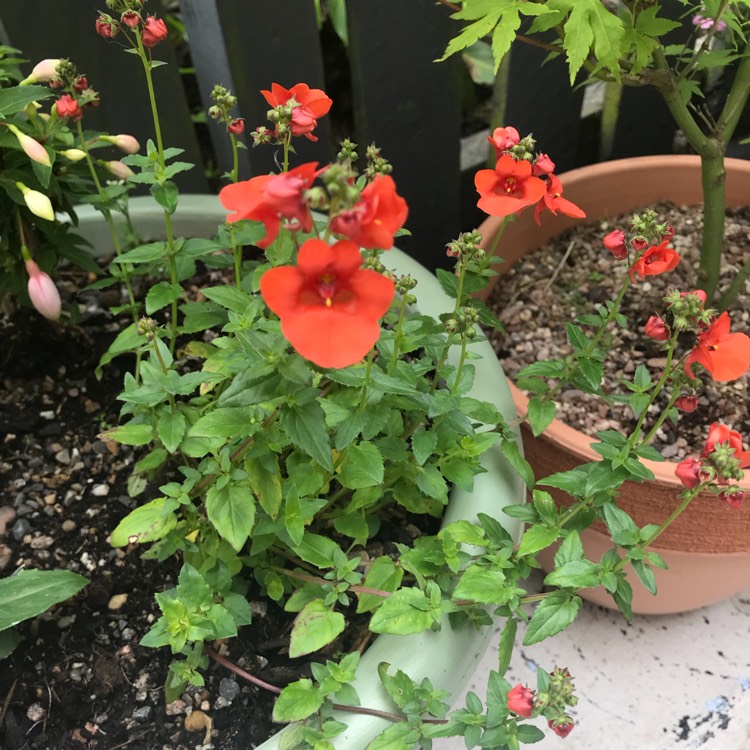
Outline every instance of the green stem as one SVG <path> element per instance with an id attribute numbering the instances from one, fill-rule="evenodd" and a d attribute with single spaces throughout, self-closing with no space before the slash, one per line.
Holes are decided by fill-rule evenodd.
<path id="1" fill-rule="evenodd" d="M 656 540 L 676 519 L 690 504 L 709 483 L 701 483 L 691 490 L 685 492 L 685 494 L 680 504 L 658 528 L 650 535 L 648 539 L 642 542 L 639 546 L 644 549 L 653 544 Z M 623 567 L 627 560 L 622 560 L 618 567 Z"/>
<path id="2" fill-rule="evenodd" d="M 750 277 L 750 259 L 743 266 L 735 275 L 730 285 L 722 294 L 716 306 L 719 313 L 724 312 L 735 298 L 744 285 L 746 280 Z"/>
<path id="3" fill-rule="evenodd" d="M 451 394 L 454 394 L 458 388 L 461 378 L 462 372 L 466 357 L 467 343 L 467 336 L 465 331 L 463 331 L 461 339 L 461 350 L 458 365 L 454 374 L 454 381 L 453 386 L 451 389 Z"/>
<path id="4" fill-rule="evenodd" d="M 230 178 L 233 183 L 237 182 L 239 178 L 239 165 L 238 148 L 236 136 L 230 132 L 230 139 L 232 150 L 233 166 L 230 174 Z"/>
<path id="5" fill-rule="evenodd" d="M 720 276 L 722 251 L 724 238 L 726 207 L 726 178 L 723 147 L 716 143 L 716 152 L 709 155 L 701 155 L 701 177 L 704 201 L 703 208 L 703 230 L 700 259 L 701 285 L 707 296 L 707 305 L 711 304 L 717 288 Z"/>
<path id="6" fill-rule="evenodd" d="M 399 315 L 394 335 L 393 344 L 393 352 L 391 360 L 391 369 L 395 368 L 396 364 L 397 364 L 400 351 L 400 343 L 402 336 L 402 328 L 407 307 L 405 294 L 401 299 Z"/>
<path id="7" fill-rule="evenodd" d="M 612 152 L 623 89 L 623 84 L 615 82 L 611 82 L 605 84 L 601 123 L 599 146 L 599 152 L 600 160 L 605 161 L 610 158 Z"/>
<path id="8" fill-rule="evenodd" d="M 357 411 L 359 412 L 363 411 L 366 404 L 370 379 L 371 374 L 375 348 L 372 346 L 368 353 L 366 365 L 365 376 L 364 382 L 362 388 L 361 396 Z"/>

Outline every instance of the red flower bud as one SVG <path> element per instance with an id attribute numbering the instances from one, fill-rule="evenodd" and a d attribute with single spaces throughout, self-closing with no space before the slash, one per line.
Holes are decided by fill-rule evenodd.
<path id="1" fill-rule="evenodd" d="M 734 490 L 728 489 L 721 492 L 719 496 L 729 504 L 733 509 L 739 509 L 744 498 L 744 492 L 740 490 Z"/>
<path id="2" fill-rule="evenodd" d="M 86 75 L 81 75 L 83 76 L 78 76 L 73 84 L 73 90 L 80 92 L 90 87 Z"/>
<path id="3" fill-rule="evenodd" d="M 627 249 L 625 243 L 625 233 L 621 230 L 614 230 L 603 238 L 603 245 L 615 258 L 619 260 L 627 257 Z"/>
<path id="4" fill-rule="evenodd" d="M 64 94 L 56 101 L 56 109 L 58 117 L 69 117 L 76 121 L 80 120 L 82 116 L 82 110 L 77 100 L 69 94 Z"/>
<path id="5" fill-rule="evenodd" d="M 245 126 L 245 122 L 243 118 L 234 118 L 228 123 L 227 128 L 227 132 L 231 133 L 235 135 L 239 135 L 243 133 Z"/>
<path id="6" fill-rule="evenodd" d="M 699 400 L 697 396 L 681 396 L 676 400 L 674 405 L 681 411 L 687 413 L 691 413 L 696 410 L 699 404 Z"/>
<path id="7" fill-rule="evenodd" d="M 502 152 L 507 150 L 518 144 L 520 140 L 520 135 L 514 127 L 509 126 L 505 128 L 497 128 L 493 131 L 492 136 L 488 136 L 488 141 L 495 147 L 498 157 Z"/>
<path id="8" fill-rule="evenodd" d="M 698 297 L 701 301 L 703 306 L 705 305 L 707 298 L 706 292 L 703 290 L 690 290 L 692 291 L 680 292 L 680 297 L 685 297 L 690 295 L 694 295 Z"/>
<path id="9" fill-rule="evenodd" d="M 556 724 L 554 720 L 548 721 L 548 725 L 556 735 L 562 738 L 567 737 L 574 728 L 574 723 L 569 719 Z"/>
<path id="10" fill-rule="evenodd" d="M 667 240 L 671 240 L 674 236 L 675 233 L 673 228 L 671 225 L 667 224 L 665 232 L 661 236 L 662 241 Z"/>
<path id="11" fill-rule="evenodd" d="M 123 13 L 121 17 L 121 22 L 131 28 L 137 27 L 142 20 L 140 14 L 133 10 L 128 10 Z"/>
<path id="12" fill-rule="evenodd" d="M 529 689 L 519 684 L 508 692 L 507 703 L 508 709 L 513 712 L 522 717 L 527 718 L 531 716 L 533 712 L 533 692 Z"/>
<path id="13" fill-rule="evenodd" d="M 167 38 L 168 30 L 165 21 L 153 16 L 149 16 L 144 23 L 144 27 L 142 33 L 142 41 L 144 46 L 150 48 L 155 46 Z"/>
<path id="14" fill-rule="evenodd" d="M 547 154 L 539 154 L 536 158 L 532 166 L 532 175 L 538 177 L 553 173 L 555 169 L 555 165 Z"/>
<path id="15" fill-rule="evenodd" d="M 702 466 L 701 461 L 693 457 L 689 457 L 680 462 L 675 469 L 675 474 L 684 486 L 689 489 L 693 489 L 702 481 L 703 477 L 701 472 Z"/>
<path id="16" fill-rule="evenodd" d="M 119 26 L 110 17 L 100 16 L 96 21 L 95 25 L 96 31 L 98 34 L 105 38 L 114 38 L 119 32 Z"/>
<path id="17" fill-rule="evenodd" d="M 638 252 L 646 248 L 648 245 L 647 241 L 641 237 L 637 237 L 632 240 L 631 244 L 635 251 Z"/>
<path id="18" fill-rule="evenodd" d="M 658 316 L 652 315 L 649 318 L 645 326 L 645 331 L 646 335 L 658 341 L 667 341 L 670 337 L 670 331 L 664 320 Z"/>

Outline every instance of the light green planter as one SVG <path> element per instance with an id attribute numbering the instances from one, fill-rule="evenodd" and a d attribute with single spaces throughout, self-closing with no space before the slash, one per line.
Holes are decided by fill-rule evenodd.
<path id="1" fill-rule="evenodd" d="M 362 657 L 354 684 L 363 706 L 388 711 L 396 710 L 378 678 L 377 667 L 383 661 L 404 671 L 417 681 L 428 677 L 434 688 L 449 691 L 454 698 L 463 691 L 488 647 L 493 631 L 490 627 L 479 630 L 472 626 L 454 630 L 446 618 L 440 631 L 406 636 L 384 635 L 378 636 Z M 523 482 L 505 460 L 498 447 L 486 453 L 483 463 L 488 472 L 475 477 L 474 492 L 454 490 L 444 517 L 444 524 L 461 519 L 474 520 L 479 512 L 495 517 L 516 539 L 520 537 L 521 523 L 500 512 L 505 505 L 523 502 L 525 495 Z M 470 360 L 476 371 L 470 397 L 494 403 L 509 421 L 515 420 L 515 411 L 504 373 L 490 344 L 482 340 L 469 347 L 482 359 Z M 392 249 L 381 256 L 385 265 L 400 274 L 408 274 L 418 282 L 415 292 L 421 313 L 435 317 L 453 308 L 453 301 L 443 291 L 434 275 L 399 250 Z M 226 212 L 215 196 L 183 196 L 172 220 L 176 236 L 212 236 L 217 226 L 225 220 Z M 336 749 L 363 750 L 374 737 L 390 725 L 388 720 L 365 715 L 341 712 L 336 718 L 348 724 L 347 731 L 335 739 Z M 149 198 L 131 199 L 131 218 L 143 237 L 149 240 L 163 233 L 163 211 Z M 79 232 L 92 242 L 98 255 L 111 254 L 111 242 L 107 228 L 95 212 L 86 207 L 80 211 L 81 226 Z M 273 750 L 279 746 L 280 732 L 261 745 L 257 750 Z"/>

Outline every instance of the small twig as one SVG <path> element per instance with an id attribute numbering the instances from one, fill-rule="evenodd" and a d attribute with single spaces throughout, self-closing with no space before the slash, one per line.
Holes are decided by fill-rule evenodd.
<path id="1" fill-rule="evenodd" d="M 270 684 L 254 676 L 211 649 L 207 647 L 206 652 L 215 661 L 225 667 L 239 676 L 257 686 L 276 694 L 281 694 L 281 688 Z"/>
<path id="2" fill-rule="evenodd" d="M 0 709 L 0 725 L 2 725 L 4 719 L 9 705 L 12 699 L 17 685 L 18 679 L 15 679 L 12 684 L 7 694 L 2 706 L 2 709 Z"/>
<path id="3" fill-rule="evenodd" d="M 140 739 L 145 736 L 149 732 L 145 731 L 138 735 L 134 736 L 130 738 L 126 741 L 112 747 L 110 750 L 118 750 L 121 748 L 125 747 L 135 741 Z"/>
<path id="4" fill-rule="evenodd" d="M 552 285 L 556 279 L 566 262 L 575 244 L 575 240 L 571 240 L 565 253 L 560 262 L 555 269 L 551 277 L 548 282 L 544 292 L 546 295 L 550 290 Z"/>

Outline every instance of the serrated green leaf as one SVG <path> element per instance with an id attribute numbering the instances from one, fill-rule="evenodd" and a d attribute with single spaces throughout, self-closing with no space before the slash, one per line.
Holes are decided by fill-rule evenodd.
<path id="1" fill-rule="evenodd" d="M 153 437 L 153 427 L 149 424 L 137 424 L 127 423 L 127 424 L 116 427 L 101 433 L 100 437 L 106 440 L 114 440 L 122 444 L 136 446 L 144 445 L 152 441 Z"/>
<path id="2" fill-rule="evenodd" d="M 568 533 L 555 555 L 555 567 L 558 568 L 568 562 L 580 560 L 584 559 L 584 552 L 578 531 L 573 530 Z"/>
<path id="3" fill-rule="evenodd" d="M 246 407 L 230 407 L 218 408 L 201 417 L 193 424 L 188 433 L 192 437 L 198 437 L 213 438 L 217 437 L 234 438 L 247 437 L 256 433 L 260 428 L 264 414 L 263 410 L 254 406 Z"/>
<path id="4" fill-rule="evenodd" d="M 116 257 L 112 261 L 112 263 L 123 264 L 137 264 L 155 261 L 157 260 L 166 259 L 166 242 L 154 242 L 139 246 Z"/>
<path id="5" fill-rule="evenodd" d="M 576 559 L 565 563 L 546 576 L 545 580 L 545 584 L 551 586 L 555 586 L 563 588 L 583 588 L 594 587 L 599 584 L 599 566 L 593 562 L 583 559 Z"/>
<path id="6" fill-rule="evenodd" d="M 23 110 L 26 106 L 32 102 L 47 99 L 55 93 L 47 86 L 29 85 L 24 87 L 16 86 L 0 89 L 0 116 L 7 117 Z"/>
<path id="7" fill-rule="evenodd" d="M 555 592 L 541 601 L 534 612 L 523 641 L 523 645 L 531 645 L 557 634 L 569 626 L 575 620 L 582 602 L 580 597 L 560 592 Z"/>
<path id="8" fill-rule="evenodd" d="M 177 525 L 177 520 L 174 510 L 177 504 L 170 498 L 160 497 L 134 509 L 119 523 L 112 533 L 110 541 L 113 547 L 122 547 L 132 543 L 143 543 L 155 541 L 162 538 Z"/>
<path id="9" fill-rule="evenodd" d="M 653 571 L 648 564 L 641 560 L 631 560 L 631 564 L 639 579 L 649 593 L 653 595 L 657 594 L 657 588 L 655 576 Z"/>
<path id="10" fill-rule="evenodd" d="M 430 609 L 430 601 L 420 589 L 414 588 L 402 588 L 387 598 L 373 616 L 370 623 L 370 630 L 377 633 L 388 633 L 400 635 L 406 635 L 420 632 L 430 627 L 434 621 Z"/>
<path id="11" fill-rule="evenodd" d="M 321 599 L 315 599 L 307 604 L 295 618 L 291 633 L 289 649 L 289 657 L 294 658 L 315 652 L 333 641 L 344 630 L 346 623 L 344 616 L 330 607 Z"/>
<path id="12" fill-rule="evenodd" d="M 240 551 L 250 535 L 255 519 L 255 502 L 249 484 L 241 483 L 232 483 L 219 489 L 215 484 L 206 492 L 206 509 L 209 520 L 222 538 L 229 542 L 236 551 Z"/>
<path id="13" fill-rule="evenodd" d="M 343 486 L 352 489 L 359 489 L 378 485 L 382 483 L 384 475 L 384 466 L 383 457 L 377 447 L 371 443 L 352 444 L 347 450 L 340 467 L 339 480 Z"/>
<path id="14" fill-rule="evenodd" d="M 528 408 L 528 413 L 527 417 L 534 436 L 539 436 L 554 419 L 556 412 L 556 407 L 553 401 L 543 401 L 537 398 L 533 398 L 529 401 Z"/>
<path id="15" fill-rule="evenodd" d="M 392 592 L 396 591 L 400 585 L 404 574 L 403 568 L 396 565 L 390 557 L 382 556 L 374 560 L 365 578 L 363 585 L 369 588 Z M 357 609 L 358 613 L 370 611 L 374 609 L 384 601 L 384 597 L 373 594 L 359 594 Z"/>
<path id="16" fill-rule="evenodd" d="M 484 604 L 506 604 L 515 594 L 515 586 L 507 584 L 504 572 L 499 569 L 483 569 L 473 564 L 464 571 L 452 595 L 453 600 L 467 600 Z"/>
<path id="17" fill-rule="evenodd" d="M 521 540 L 517 553 L 519 557 L 534 554 L 539 551 L 546 548 L 555 542 L 559 536 L 559 532 L 556 528 L 539 525 L 535 525 L 528 528 L 525 532 Z"/>
<path id="18" fill-rule="evenodd" d="M 278 462 L 275 456 L 270 456 L 269 460 L 252 458 L 247 458 L 244 463 L 244 467 L 253 490 L 257 496 L 260 504 L 264 511 L 273 519 L 277 516 L 282 504 L 282 492 L 281 477 Z"/>
<path id="19" fill-rule="evenodd" d="M 388 727 L 376 737 L 367 745 L 366 750 L 411 750 L 420 737 L 420 730 L 405 722 L 399 722 Z"/>
<path id="20" fill-rule="evenodd" d="M 520 476 L 528 488 L 532 488 L 536 482 L 533 471 L 530 464 L 522 456 L 519 442 L 515 440 L 506 440 L 501 443 L 501 449 L 505 457 L 513 468 Z"/>
<path id="21" fill-rule="evenodd" d="M 302 405 L 285 406 L 280 409 L 279 420 L 287 435 L 296 446 L 316 461 L 327 471 L 334 470 L 330 438 L 323 409 L 317 401 L 312 401 Z"/>
<path id="22" fill-rule="evenodd" d="M 412 449 L 415 459 L 420 466 L 424 464 L 434 451 L 437 443 L 437 432 L 420 427 L 414 433 L 412 437 Z"/>
<path id="23" fill-rule="evenodd" d="M 178 300 L 183 292 L 183 287 L 179 284 L 172 284 L 166 281 L 162 281 L 151 287 L 146 296 L 145 304 L 146 312 L 150 315 L 163 308 L 169 305 L 174 301 Z"/>
<path id="24" fill-rule="evenodd" d="M 323 704 L 324 698 L 320 691 L 315 687 L 310 679 L 305 678 L 287 685 L 281 692 L 274 705 L 273 712 L 273 719 L 277 722 L 289 722 L 302 721 L 318 711 Z"/>
<path id="25" fill-rule="evenodd" d="M 170 453 L 174 453 L 177 449 L 185 434 L 187 425 L 184 415 L 179 411 L 164 411 L 159 418 L 157 424 L 157 433 L 164 446 Z"/>
<path id="26" fill-rule="evenodd" d="M 498 667 L 497 674 L 501 677 L 505 674 L 510 665 L 514 647 L 518 621 L 514 616 L 507 620 L 502 632 L 498 646 Z"/>
<path id="27" fill-rule="evenodd" d="M 243 291 L 235 287 L 227 286 L 221 286 L 219 287 L 209 287 L 202 290 L 202 292 L 206 298 L 217 303 L 226 308 L 240 314 L 244 313 L 249 304 L 253 302 L 253 298 Z"/>

